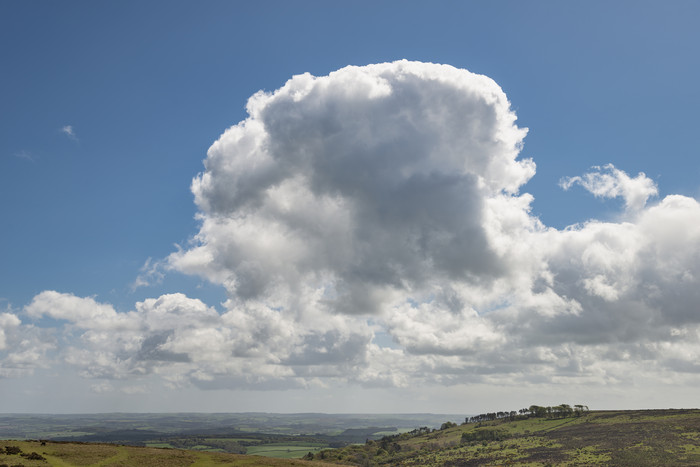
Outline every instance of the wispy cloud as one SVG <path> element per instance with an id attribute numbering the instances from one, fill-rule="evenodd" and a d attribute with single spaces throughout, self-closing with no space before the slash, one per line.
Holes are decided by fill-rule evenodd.
<path id="1" fill-rule="evenodd" d="M 90 386 L 90 390 L 95 393 L 99 394 L 108 393 L 114 391 L 114 388 L 111 383 L 103 381 L 92 385 Z"/>
<path id="2" fill-rule="evenodd" d="M 139 271 L 139 274 L 131 285 L 131 290 L 133 291 L 141 287 L 147 287 L 156 284 L 161 283 L 164 277 L 164 273 L 163 271 L 165 264 L 161 261 L 154 261 L 149 256 Z"/>
<path id="3" fill-rule="evenodd" d="M 68 136 L 70 138 L 76 141 L 78 141 L 78 139 L 76 135 L 72 125 L 66 125 L 62 127 L 60 131 L 64 134 Z"/>
<path id="4" fill-rule="evenodd" d="M 15 157 L 35 163 L 36 162 L 34 156 L 29 152 L 25 150 L 22 150 L 14 154 L 16 156 Z"/>

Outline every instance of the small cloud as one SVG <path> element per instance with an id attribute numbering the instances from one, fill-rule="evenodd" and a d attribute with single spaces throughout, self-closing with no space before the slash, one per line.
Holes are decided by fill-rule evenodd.
<path id="1" fill-rule="evenodd" d="M 114 389 L 112 385 L 108 382 L 99 382 L 101 383 L 94 384 L 90 386 L 90 390 L 94 393 L 98 394 L 102 394 L 112 392 Z"/>
<path id="2" fill-rule="evenodd" d="M 149 257 L 140 269 L 140 273 L 131 285 L 132 292 L 141 287 L 145 287 L 161 283 L 164 277 L 163 268 L 163 263 L 159 261 L 153 261 L 151 257 Z"/>
<path id="3" fill-rule="evenodd" d="M 623 171 L 615 168 L 613 164 L 608 164 L 602 167 L 596 166 L 592 167 L 592 171 L 580 176 L 562 178 L 559 184 L 562 189 L 567 190 L 575 184 L 579 184 L 596 197 L 605 198 L 623 197 L 627 210 L 638 211 L 645 206 L 648 199 L 658 195 L 658 189 L 655 183 L 641 171 L 634 179 Z"/>
<path id="4" fill-rule="evenodd" d="M 29 152 L 25 150 L 22 150 L 14 154 L 16 157 L 29 161 L 33 163 L 35 162 L 33 155 Z"/>
<path id="5" fill-rule="evenodd" d="M 145 394 L 149 392 L 147 388 L 139 386 L 128 386 L 121 388 L 121 392 L 125 394 L 131 395 L 140 394 Z"/>
<path id="6" fill-rule="evenodd" d="M 61 128 L 61 132 L 65 134 L 70 138 L 76 141 L 78 140 L 73 128 L 72 125 L 66 125 Z"/>

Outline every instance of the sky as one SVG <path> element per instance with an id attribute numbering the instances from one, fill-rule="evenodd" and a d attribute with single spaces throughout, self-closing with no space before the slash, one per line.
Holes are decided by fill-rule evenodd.
<path id="1" fill-rule="evenodd" d="M 697 142 L 700 72 L 698 2 L 439 1 L 435 2 L 211 1 L 11 1 L 0 2 L 0 412 L 394 412 L 473 413 L 538 405 L 584 404 L 593 409 L 696 407 L 700 368 L 700 166 Z"/>

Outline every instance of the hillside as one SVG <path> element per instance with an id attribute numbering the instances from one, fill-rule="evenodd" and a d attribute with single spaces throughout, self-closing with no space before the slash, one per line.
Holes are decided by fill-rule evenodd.
<path id="1" fill-rule="evenodd" d="M 314 455 L 314 459 L 353 465 L 372 466 L 437 466 L 520 465 L 540 466 L 553 465 L 627 465 L 631 466 L 700 465 L 700 410 L 668 410 L 619 411 L 594 411 L 540 416 L 503 413 L 503 417 L 492 420 L 461 424 L 445 423 L 440 430 L 422 429 L 340 449 L 323 451 Z"/>
<path id="2" fill-rule="evenodd" d="M 296 459 L 282 459 L 256 456 L 174 449 L 165 449 L 94 443 L 46 442 L 9 440 L 11 441 L 0 441 L 0 466 L 11 467 L 86 467 L 90 466 L 97 467 L 258 467 L 318 466 L 329 465 L 318 461 L 312 462 Z"/>

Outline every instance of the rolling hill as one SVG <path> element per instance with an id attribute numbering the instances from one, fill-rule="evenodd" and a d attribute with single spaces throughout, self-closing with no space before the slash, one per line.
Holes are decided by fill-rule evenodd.
<path id="1" fill-rule="evenodd" d="M 594 411 L 564 415 L 548 414 L 544 416 L 514 415 L 512 411 L 498 418 L 459 425 L 446 423 L 438 430 L 422 429 L 409 433 L 385 437 L 377 441 L 368 440 L 364 445 L 356 445 L 334 450 L 326 450 L 314 455 L 313 459 L 366 466 L 438 466 L 517 465 L 543 466 L 552 465 L 620 465 L 637 466 L 700 465 L 700 410 L 670 410 L 611 411 Z"/>

